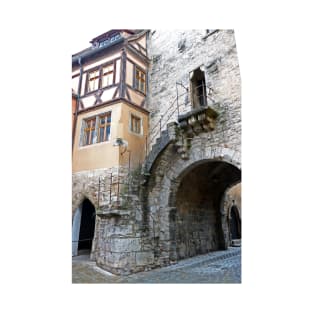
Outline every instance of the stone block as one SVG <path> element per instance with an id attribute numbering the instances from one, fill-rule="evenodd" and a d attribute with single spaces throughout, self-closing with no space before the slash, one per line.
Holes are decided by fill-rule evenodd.
<path id="1" fill-rule="evenodd" d="M 151 251 L 147 251 L 149 252 L 137 252 L 136 255 L 136 264 L 137 266 L 141 266 L 151 264 L 153 264 L 154 260 L 154 253 Z"/>
<path id="2" fill-rule="evenodd" d="M 127 252 L 140 251 L 141 249 L 141 239 L 139 238 L 112 238 L 110 242 L 111 246 L 111 252 Z"/>
<path id="3" fill-rule="evenodd" d="M 105 259 L 101 261 L 102 264 L 106 264 L 112 267 L 117 268 L 131 268 L 135 267 L 135 253 L 114 253 L 110 252 L 105 255 Z M 97 262 L 99 262 L 98 259 Z"/>

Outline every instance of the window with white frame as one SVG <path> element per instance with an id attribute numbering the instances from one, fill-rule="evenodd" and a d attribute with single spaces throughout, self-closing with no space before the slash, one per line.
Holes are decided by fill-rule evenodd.
<path id="1" fill-rule="evenodd" d="M 109 86 L 113 84 L 113 64 L 110 65 L 102 68 L 102 80 L 101 78 L 102 84 L 102 88 Z"/>
<path id="2" fill-rule="evenodd" d="M 141 92 L 145 94 L 146 92 L 146 75 L 144 71 L 140 69 L 136 66 L 135 67 L 135 85 L 134 87 Z"/>
<path id="3" fill-rule="evenodd" d="M 110 86 L 114 84 L 114 67 L 113 63 L 111 64 L 99 67 L 99 68 L 91 70 L 87 74 L 86 87 L 85 92 L 87 93 L 95 91 L 99 89 L 104 88 Z"/>
<path id="4" fill-rule="evenodd" d="M 80 145 L 84 146 L 102 142 L 105 142 L 110 140 L 111 125 L 111 112 L 108 112 L 83 120 L 82 125 L 82 129 L 81 140 Z"/>

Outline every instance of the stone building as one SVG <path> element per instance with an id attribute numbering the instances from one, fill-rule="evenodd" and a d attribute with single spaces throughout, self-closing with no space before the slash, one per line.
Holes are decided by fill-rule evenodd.
<path id="1" fill-rule="evenodd" d="M 163 30 L 139 31 L 119 30 L 121 43 L 100 50 L 101 40 L 109 40 L 117 31 L 111 31 L 96 38 L 91 43 L 96 46 L 73 56 L 73 74 L 78 90 L 78 100 L 82 105 L 77 116 L 77 131 L 75 135 L 73 157 L 73 255 L 77 254 L 77 244 L 82 238 L 80 229 L 91 229 L 88 236 L 92 236 L 91 257 L 100 267 L 117 274 L 126 274 L 168 265 L 182 259 L 220 249 L 227 249 L 235 236 L 232 221 L 237 220 L 236 237 L 240 236 L 241 211 L 229 204 L 229 191 L 241 181 L 241 108 L 240 75 L 234 34 L 234 30 L 190 30 L 168 31 Z M 114 74 L 121 80 L 114 83 L 111 99 L 103 98 L 104 91 L 94 90 L 92 96 L 81 93 L 81 82 L 88 84 L 90 70 L 103 63 L 103 59 L 83 59 L 92 52 L 100 58 L 111 53 L 119 54 L 108 59 L 120 58 L 120 75 Z M 110 138 L 106 144 L 100 143 L 84 146 L 84 126 L 89 117 L 107 112 L 109 108 L 112 115 Z M 143 127 L 139 134 L 132 134 L 132 114 L 141 119 Z M 123 110 L 131 110 L 126 116 L 122 114 Z M 136 72 L 137 65 L 142 74 Z"/>

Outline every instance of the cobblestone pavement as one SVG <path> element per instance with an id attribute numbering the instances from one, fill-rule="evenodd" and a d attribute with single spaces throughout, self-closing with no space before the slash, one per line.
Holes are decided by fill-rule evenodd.
<path id="1" fill-rule="evenodd" d="M 119 276 L 111 274 L 97 267 L 94 262 L 89 261 L 84 255 L 73 258 L 72 265 L 72 282 L 75 283 L 241 283 L 241 247 L 232 247 L 225 251 L 218 251 L 203 255 L 179 261 L 177 264 L 162 268 L 155 269 L 147 272 L 138 273 L 127 276 Z"/>

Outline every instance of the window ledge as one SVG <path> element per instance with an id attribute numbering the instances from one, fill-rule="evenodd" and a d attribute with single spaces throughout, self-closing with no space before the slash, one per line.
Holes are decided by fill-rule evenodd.
<path id="1" fill-rule="evenodd" d="M 139 137 L 143 137 L 144 135 L 142 133 L 138 133 L 134 132 L 129 129 L 129 133 L 135 135 Z"/>
<path id="2" fill-rule="evenodd" d="M 88 149 L 89 148 L 102 145 L 111 143 L 111 140 L 107 141 L 106 141 L 98 143 L 88 145 L 80 146 L 79 146 L 78 150 Z"/>

